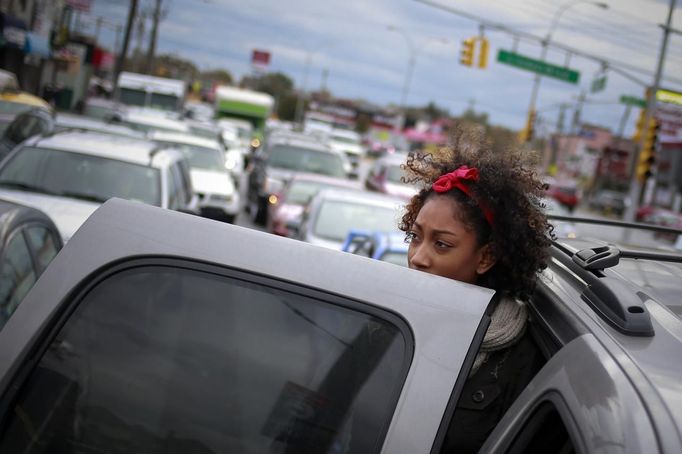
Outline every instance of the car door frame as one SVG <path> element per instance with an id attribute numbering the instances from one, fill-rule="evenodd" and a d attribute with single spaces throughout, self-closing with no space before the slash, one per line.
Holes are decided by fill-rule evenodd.
<path id="1" fill-rule="evenodd" d="M 391 453 L 425 453 L 431 450 L 449 400 L 457 400 L 489 323 L 488 312 L 492 306 L 493 291 L 377 261 L 299 243 L 293 252 L 291 240 L 119 199 L 111 199 L 96 211 L 71 239 L 41 277 L 0 334 L 0 379 L 0 414 L 6 414 L 18 381 L 26 377 L 26 368 L 35 363 L 37 347 L 50 335 L 54 335 L 58 320 L 66 314 L 74 294 L 110 267 L 131 259 L 167 260 L 173 256 L 197 264 L 204 263 L 282 283 L 311 288 L 331 297 L 335 295 L 367 307 L 378 306 L 403 318 L 412 332 L 415 350 L 380 452 Z M 271 255 L 286 254 L 296 266 L 283 266 L 270 259 Z M 267 248 L 272 254 L 265 256 L 252 252 L 252 247 Z M 334 269 L 346 265 L 353 271 L 340 276 Z M 305 269 L 304 279 L 299 281 L 301 268 Z M 149 241 L 149 231 L 154 231 L 154 241 Z M 210 245 L 204 240 L 214 238 Z M 324 283 L 322 288 L 312 282 Z"/>

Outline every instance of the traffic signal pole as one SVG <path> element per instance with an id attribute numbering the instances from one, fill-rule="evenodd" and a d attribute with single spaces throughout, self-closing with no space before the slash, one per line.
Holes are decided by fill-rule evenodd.
<path id="1" fill-rule="evenodd" d="M 663 37 L 659 53 L 657 68 L 654 78 L 653 84 L 648 91 L 646 113 L 644 120 L 644 125 L 646 129 L 651 124 L 651 120 L 655 118 L 656 100 L 656 94 L 658 90 L 662 74 L 668 42 L 669 36 L 671 29 L 672 16 L 675 8 L 676 0 L 670 0 L 669 10 L 666 24 L 663 28 Z M 632 173 L 629 193 L 630 203 L 625 212 L 625 220 L 629 222 L 634 222 L 636 213 L 640 203 L 640 195 L 647 182 L 640 183 L 637 177 L 637 171 Z M 639 155 L 644 148 L 647 138 L 647 134 L 642 133 L 639 141 L 639 145 L 636 150 L 634 162 L 639 163 Z M 624 242 L 628 242 L 630 233 L 629 229 L 624 229 Z"/>

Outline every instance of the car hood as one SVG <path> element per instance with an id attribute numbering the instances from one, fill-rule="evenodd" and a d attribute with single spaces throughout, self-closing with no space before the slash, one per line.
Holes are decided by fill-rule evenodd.
<path id="1" fill-rule="evenodd" d="M 36 208 L 46 213 L 55 223 L 65 244 L 83 223 L 100 205 L 99 203 L 84 201 L 66 197 L 55 196 L 24 191 L 0 189 L 0 198 L 5 199 Z"/>
<path id="2" fill-rule="evenodd" d="M 226 195 L 232 195 L 235 191 L 234 182 L 227 172 L 193 169 L 190 172 L 193 187 L 196 192 Z"/>
<path id="3" fill-rule="evenodd" d="M 295 170 L 287 169 L 283 169 L 268 167 L 267 172 L 267 177 L 271 179 L 278 180 L 284 182 L 290 179 L 297 173 Z"/>

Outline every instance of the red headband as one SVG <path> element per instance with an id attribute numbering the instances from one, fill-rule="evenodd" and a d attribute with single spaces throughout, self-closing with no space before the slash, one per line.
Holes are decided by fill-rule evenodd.
<path id="1" fill-rule="evenodd" d="M 453 188 L 457 188 L 472 199 L 476 201 L 484 215 L 488 223 L 492 226 L 494 217 L 492 211 L 483 203 L 474 197 L 468 185 L 464 181 L 470 181 L 477 182 L 479 179 L 479 173 L 478 169 L 463 165 L 457 169 L 441 176 L 431 185 L 435 192 L 442 193 L 448 192 Z"/>

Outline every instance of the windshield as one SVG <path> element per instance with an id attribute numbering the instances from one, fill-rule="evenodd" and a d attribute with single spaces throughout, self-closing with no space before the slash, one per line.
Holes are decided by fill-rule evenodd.
<path id="1" fill-rule="evenodd" d="M 333 176 L 343 178 L 345 174 L 342 161 L 340 157 L 334 153 L 282 145 L 277 145 L 271 149 L 268 160 L 268 166 L 276 168 L 287 169 L 299 171 Z"/>
<path id="2" fill-rule="evenodd" d="M 399 167 L 401 166 L 391 166 L 387 167 L 387 181 L 394 183 L 402 183 L 404 182 L 400 179 L 404 176 L 403 170 Z"/>
<path id="3" fill-rule="evenodd" d="M 397 229 L 399 214 L 397 209 L 381 207 L 354 202 L 329 200 L 323 201 L 315 222 L 314 230 L 315 235 L 329 240 L 344 241 L 351 229 L 374 231 L 393 231 Z"/>
<path id="4" fill-rule="evenodd" d="M 178 107 L 178 97 L 172 95 L 156 93 L 151 92 L 151 97 L 150 106 L 148 107 L 164 110 L 168 110 L 175 111 Z"/>
<path id="5" fill-rule="evenodd" d="M 20 103 L 12 102 L 0 101 L 0 114 L 17 115 L 28 110 L 35 107 L 30 105 Z"/>
<path id="6" fill-rule="evenodd" d="M 214 149 L 180 143 L 164 142 L 157 142 L 160 144 L 164 144 L 169 145 L 176 149 L 180 150 L 188 159 L 191 168 L 197 169 L 219 171 L 225 171 L 224 155 L 219 151 Z"/>
<path id="7" fill-rule="evenodd" d="M 306 181 L 294 181 L 291 185 L 286 195 L 286 202 L 290 204 L 298 204 L 302 205 L 305 204 L 325 185 L 322 183 Z"/>
<path id="8" fill-rule="evenodd" d="M 101 203 L 112 197 L 116 197 L 144 202 L 153 205 L 160 206 L 160 173 L 158 169 L 123 161 L 59 150 L 31 147 L 25 147 L 13 156 L 10 161 L 0 171 L 0 186 L 13 187 L 38 192 L 93 201 Z"/>
<path id="9" fill-rule="evenodd" d="M 144 107 L 146 102 L 146 93 L 142 90 L 127 88 L 120 88 L 120 102 L 123 104 Z"/>

